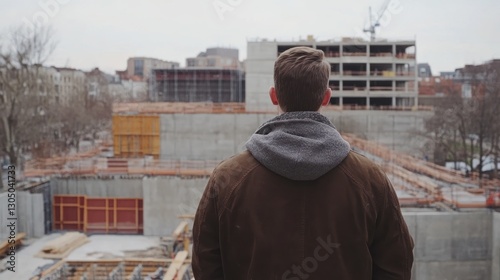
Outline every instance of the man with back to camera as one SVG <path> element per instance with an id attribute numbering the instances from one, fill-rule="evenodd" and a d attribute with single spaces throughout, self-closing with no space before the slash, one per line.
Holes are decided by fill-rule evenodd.
<path id="1" fill-rule="evenodd" d="M 324 53 L 320 50 L 304 47 L 296 47 L 286 51 L 279 56 L 274 67 L 274 77 L 275 87 L 270 88 L 270 97 L 273 104 L 278 105 L 284 113 L 265 123 L 254 133 L 246 144 L 247 150 L 221 163 L 214 171 L 207 185 L 196 214 L 193 230 L 193 246 L 192 267 L 196 280 L 241 280 L 245 279 L 264 280 L 324 280 L 328 279 L 359 280 L 377 279 L 384 280 L 410 280 L 413 260 L 413 242 L 401 213 L 397 196 L 385 174 L 379 167 L 363 156 L 351 151 L 350 146 L 340 135 L 330 121 L 318 112 L 321 106 L 328 104 L 332 93 L 329 87 L 330 65 L 324 59 Z"/>

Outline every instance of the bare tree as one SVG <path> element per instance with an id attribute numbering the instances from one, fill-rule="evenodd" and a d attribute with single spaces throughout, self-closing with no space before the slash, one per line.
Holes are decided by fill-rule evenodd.
<path id="1" fill-rule="evenodd" d="M 495 170 L 498 163 L 500 130 L 500 117 L 498 113 L 500 101 L 500 63 L 494 61 L 480 66 L 469 66 L 463 69 L 461 74 L 464 81 L 470 88 L 471 96 L 462 97 L 461 92 L 454 92 L 444 99 L 442 103 L 436 106 L 434 116 L 426 121 L 426 135 L 444 154 L 444 160 L 451 159 L 456 162 L 462 160 L 468 163 L 471 170 L 478 170 L 481 179 L 483 175 L 483 168 L 486 158 L 492 156 L 494 160 Z M 474 165 L 474 157 L 478 157 L 478 164 Z"/>
<path id="2" fill-rule="evenodd" d="M 44 99 L 40 91 L 44 82 L 40 73 L 43 64 L 49 57 L 55 48 L 55 44 L 52 39 L 52 32 L 50 28 L 37 27 L 36 32 L 20 27 L 10 32 L 0 44 L 0 148 L 8 155 L 11 164 L 18 165 L 21 149 L 36 142 L 43 134 L 43 128 L 45 108 Z"/>

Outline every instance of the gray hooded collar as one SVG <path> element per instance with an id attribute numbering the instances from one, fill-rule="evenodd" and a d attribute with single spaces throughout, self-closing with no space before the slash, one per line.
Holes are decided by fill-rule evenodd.
<path id="1" fill-rule="evenodd" d="M 280 115 L 264 123 L 251 137 L 245 146 L 249 151 L 259 162 L 272 171 L 280 175 L 293 180 L 315 180 L 334 168 L 342 162 L 348 154 L 350 150 L 350 145 L 343 139 L 334 126 L 326 117 L 317 112 L 288 112 Z"/>

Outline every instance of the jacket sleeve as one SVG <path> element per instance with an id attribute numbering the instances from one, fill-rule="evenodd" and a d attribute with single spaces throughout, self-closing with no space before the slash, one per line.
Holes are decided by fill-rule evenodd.
<path id="1" fill-rule="evenodd" d="M 383 177 L 385 182 L 381 192 L 382 196 L 379 200 L 381 204 L 378 208 L 376 227 L 373 241 L 370 247 L 370 251 L 372 256 L 373 266 L 372 271 L 374 280 L 410 280 L 413 261 L 413 249 L 414 245 L 412 237 L 410 236 L 408 228 L 403 218 L 397 196 L 389 180 L 384 173 Z"/>
<path id="2" fill-rule="evenodd" d="M 193 241 L 192 264 L 193 273 L 196 280 L 224 280 L 221 256 L 219 236 L 219 224 L 217 204 L 218 195 L 214 178 L 215 174 L 213 174 L 206 187 L 198 207 L 195 217 L 193 228 Z"/>

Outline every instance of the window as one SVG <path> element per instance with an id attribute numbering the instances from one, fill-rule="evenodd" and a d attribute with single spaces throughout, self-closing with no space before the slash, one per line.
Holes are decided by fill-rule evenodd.
<path id="1" fill-rule="evenodd" d="M 140 59 L 136 59 L 134 62 L 134 75 L 139 76 L 143 76 L 144 74 L 144 60 Z"/>

